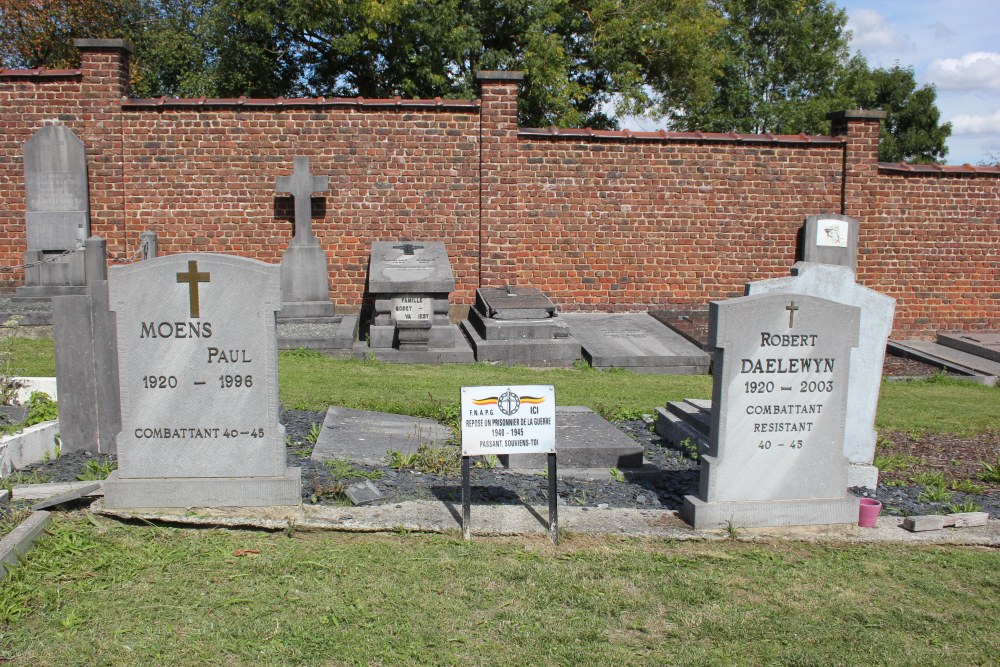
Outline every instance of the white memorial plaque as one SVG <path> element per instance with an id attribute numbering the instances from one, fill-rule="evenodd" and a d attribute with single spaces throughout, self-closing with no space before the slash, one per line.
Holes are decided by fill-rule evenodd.
<path id="1" fill-rule="evenodd" d="M 406 296 L 402 297 L 397 297 L 392 299 L 392 314 L 395 321 L 431 321 L 433 314 L 433 299 L 429 297 L 419 297 Z"/>
<path id="2" fill-rule="evenodd" d="M 555 453 L 555 391 L 552 385 L 463 387 L 461 391 L 461 404 L 462 456 L 511 454 L 516 453 Z"/>
<path id="3" fill-rule="evenodd" d="M 848 244 L 849 232 L 849 221 L 830 218 L 824 218 L 817 221 L 816 229 L 816 237 L 815 241 L 817 246 L 846 248 Z"/>

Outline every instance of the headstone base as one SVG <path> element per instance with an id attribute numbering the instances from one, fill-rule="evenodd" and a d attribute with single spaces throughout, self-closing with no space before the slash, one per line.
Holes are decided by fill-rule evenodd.
<path id="1" fill-rule="evenodd" d="M 313 317 L 328 317 L 334 315 L 333 305 L 329 297 L 327 256 L 315 238 L 311 242 L 291 243 L 283 254 L 281 261 L 281 281 L 282 307 L 278 314 L 278 319 Z"/>
<path id="2" fill-rule="evenodd" d="M 207 478 L 121 478 L 118 470 L 114 472 L 104 481 L 105 506 L 112 509 L 170 507 L 248 507 L 297 505 L 301 503 L 301 467 L 287 468 L 283 477 Z"/>
<path id="3" fill-rule="evenodd" d="M 369 335 L 372 345 L 367 341 L 358 341 L 354 343 L 353 350 L 355 356 L 362 359 L 373 355 L 376 360 L 392 363 L 473 363 L 476 357 L 469 343 L 459 330 L 457 325 L 450 324 L 446 327 L 435 327 L 434 341 L 440 340 L 441 345 L 415 345 L 407 348 L 375 347 L 376 336 L 381 327 L 372 326 Z"/>
<path id="4" fill-rule="evenodd" d="M 327 318 L 307 318 L 283 321 L 277 323 L 278 350 L 288 350 L 301 348 L 317 350 L 351 350 L 356 338 L 358 315 L 344 315 Z"/>
<path id="5" fill-rule="evenodd" d="M 477 361 L 498 362 L 531 366 L 554 367 L 568 367 L 581 358 L 581 348 L 579 342 L 569 337 L 541 339 L 528 338 L 504 340 L 485 340 L 470 320 L 463 320 L 461 326 L 471 342 Z M 514 326 L 524 327 L 524 321 L 513 321 Z"/>
<path id="6" fill-rule="evenodd" d="M 697 530 L 725 528 L 730 525 L 737 528 L 814 525 L 857 524 L 859 515 L 858 499 L 852 496 L 842 498 L 818 499 L 719 502 L 707 502 L 695 496 L 684 496 L 683 518 Z"/>

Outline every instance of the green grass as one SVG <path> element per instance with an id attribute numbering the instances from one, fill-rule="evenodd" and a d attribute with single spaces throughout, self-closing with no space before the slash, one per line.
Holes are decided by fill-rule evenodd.
<path id="1" fill-rule="evenodd" d="M 52 531 L 0 587 L 0 656 L 12 665 L 596 665 L 993 665 L 999 657 L 994 625 L 1000 614 L 999 554 L 998 550 L 887 545 L 839 546 L 805 543 L 763 545 L 739 542 L 696 543 L 567 535 L 556 549 L 543 538 L 459 540 L 457 536 L 278 533 L 206 529 L 197 530 L 121 524 L 97 518 L 94 526 L 77 513 L 56 517 Z"/>
<path id="2" fill-rule="evenodd" d="M 13 341 L 11 349 L 11 373 L 18 376 L 39 377 L 50 377 L 55 375 L 54 345 L 52 339 L 31 339 L 18 337 Z"/>
<path id="3" fill-rule="evenodd" d="M 924 432 L 951 433 L 968 436 L 988 431 L 1000 431 L 1000 387 L 987 387 L 967 381 L 933 377 L 926 380 L 899 382 L 886 382 L 882 384 L 875 428 L 882 430 L 904 431 L 916 435 Z"/>

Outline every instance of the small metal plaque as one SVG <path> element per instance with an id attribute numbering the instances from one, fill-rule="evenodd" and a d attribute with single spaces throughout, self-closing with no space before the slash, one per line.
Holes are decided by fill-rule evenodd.
<path id="1" fill-rule="evenodd" d="M 419 321 L 431 321 L 433 313 L 433 298 L 429 297 L 397 297 L 392 299 L 392 315 L 394 320 L 398 322 Z"/>

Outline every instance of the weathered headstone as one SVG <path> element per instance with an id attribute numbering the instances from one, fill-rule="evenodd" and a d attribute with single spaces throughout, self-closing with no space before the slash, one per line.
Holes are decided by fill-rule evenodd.
<path id="1" fill-rule="evenodd" d="M 685 497 L 684 515 L 697 528 L 719 528 L 730 522 L 740 527 L 856 523 L 858 501 L 847 494 L 848 464 L 843 452 L 851 350 L 858 344 L 860 309 L 811 296 L 795 294 L 764 294 L 710 303 L 710 337 L 714 372 L 711 438 L 707 453 L 702 457 L 699 495 Z"/>
<path id="2" fill-rule="evenodd" d="M 448 315 L 449 294 L 455 289 L 455 280 L 444 243 L 428 241 L 410 242 L 393 242 L 375 241 L 372 246 L 369 268 L 368 295 L 374 300 L 373 313 L 367 330 L 368 346 L 359 345 L 361 354 L 371 352 L 381 359 L 415 362 L 449 362 L 472 361 L 475 356 L 456 326 L 450 323 Z"/>
<path id="3" fill-rule="evenodd" d="M 87 451 L 106 454 L 115 452 L 115 437 L 121 427 L 121 414 L 115 320 L 110 310 L 105 241 L 96 235 L 85 242 L 86 294 L 57 296 L 52 298 L 52 316 L 57 378 L 60 389 L 59 406 L 60 432 L 63 452 Z"/>
<path id="4" fill-rule="evenodd" d="M 569 327 L 571 333 L 581 344 L 584 358 L 595 368 L 625 368 L 637 373 L 652 374 L 696 374 L 708 372 L 709 356 L 702 350 L 646 313 L 619 314 L 597 313 L 567 313 L 562 316 Z"/>
<path id="5" fill-rule="evenodd" d="M 61 125 L 45 125 L 24 146 L 24 171 L 26 194 L 26 221 L 25 285 L 16 289 L 16 298 L 45 298 L 65 294 L 81 294 L 86 290 L 83 252 L 67 252 L 81 246 L 89 236 L 89 198 L 86 156 L 83 143 L 68 127 Z"/>
<path id="6" fill-rule="evenodd" d="M 328 281 L 328 266 L 325 252 L 312 231 L 311 216 L 311 200 L 314 193 L 328 191 L 328 177 L 311 175 L 308 157 L 295 157 L 294 162 L 294 173 L 290 176 L 277 177 L 276 192 L 291 194 L 294 199 L 294 234 L 288 247 L 282 256 L 281 267 L 282 308 L 278 315 L 280 319 L 328 318 L 334 315 L 333 305 L 330 299 Z"/>
<path id="7" fill-rule="evenodd" d="M 873 465 L 877 435 L 874 426 L 886 346 L 892 328 L 895 305 L 894 299 L 856 283 L 854 271 L 848 267 L 800 262 L 791 267 L 792 276 L 749 283 L 746 287 L 746 294 L 805 294 L 860 308 L 860 333 L 858 347 L 850 355 L 850 384 L 847 390 L 847 412 L 851 416 L 847 423 L 844 438 L 844 453 L 850 462 L 849 486 L 877 487 L 878 470 Z"/>
<path id="8" fill-rule="evenodd" d="M 852 272 L 856 272 L 859 234 L 859 222 L 848 216 L 836 214 L 825 214 L 806 217 L 803 240 L 803 261 L 848 267 Z"/>
<path id="9" fill-rule="evenodd" d="M 538 288 L 508 286 L 503 288 L 479 288 L 476 292 L 476 304 L 462 324 L 462 328 L 471 341 L 478 361 L 494 361 L 535 366 L 567 366 L 581 358 L 580 345 L 570 336 L 568 328 L 563 319 L 557 316 L 556 307 Z"/>
<path id="10" fill-rule="evenodd" d="M 280 268 L 254 260 L 214 254 L 179 254 L 112 268 L 109 275 L 111 307 L 116 314 L 123 427 L 117 439 L 119 469 L 104 483 L 108 508 L 151 507 L 296 505 L 300 502 L 300 469 L 285 467 L 285 429 L 278 421 L 276 332 L 274 314 L 280 307 Z"/>

